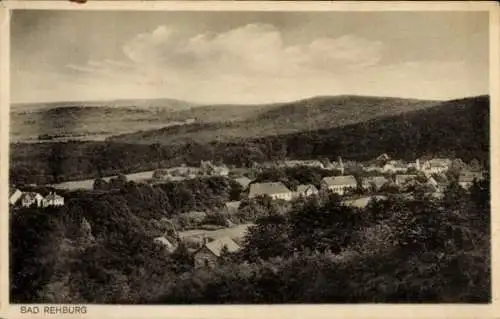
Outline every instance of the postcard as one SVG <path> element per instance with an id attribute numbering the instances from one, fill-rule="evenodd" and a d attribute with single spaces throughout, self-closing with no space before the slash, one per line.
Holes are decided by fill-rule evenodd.
<path id="1" fill-rule="evenodd" d="M 495 199 L 498 164 L 498 133 L 494 133 L 498 113 L 499 11 L 496 2 L 401 2 L 115 1 L 8 1 L 1 3 L 1 180 L 2 192 L 1 318 L 255 318 L 406 317 L 494 318 L 499 298 L 494 273 L 498 248 L 498 203 Z"/>

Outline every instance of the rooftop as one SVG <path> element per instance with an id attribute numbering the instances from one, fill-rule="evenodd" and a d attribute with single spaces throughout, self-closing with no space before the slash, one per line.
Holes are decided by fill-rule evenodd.
<path id="1" fill-rule="evenodd" d="M 204 245 L 212 252 L 212 253 L 218 257 L 220 257 L 222 251 L 225 246 L 229 250 L 227 251 L 231 253 L 240 250 L 240 246 L 233 240 L 229 237 L 225 236 L 227 237 L 222 237 L 215 240 Z"/>
<path id="2" fill-rule="evenodd" d="M 478 180 L 482 178 L 482 174 L 481 173 L 473 172 L 463 172 L 465 173 L 461 173 L 459 177 L 459 182 L 473 182 L 474 180 Z"/>
<path id="3" fill-rule="evenodd" d="M 238 183 L 242 186 L 246 188 L 252 181 L 252 180 L 247 177 L 238 177 L 240 178 L 235 178 L 234 181 Z"/>
<path id="4" fill-rule="evenodd" d="M 302 193 L 306 192 L 308 190 L 317 191 L 317 189 L 314 185 L 310 184 L 302 184 L 297 187 L 297 192 Z"/>
<path id="5" fill-rule="evenodd" d="M 46 200 L 50 200 L 63 199 L 63 197 L 55 193 L 51 193 L 45 197 Z"/>
<path id="6" fill-rule="evenodd" d="M 386 177 L 382 176 L 375 176 L 371 177 L 368 177 L 366 180 L 367 183 L 373 183 L 377 186 L 381 186 L 389 181 L 388 180 Z"/>
<path id="7" fill-rule="evenodd" d="M 339 185 L 357 185 L 357 182 L 353 175 L 347 175 L 345 176 L 337 176 L 327 177 L 323 178 L 323 182 L 324 182 L 328 185 L 332 186 Z"/>
<path id="8" fill-rule="evenodd" d="M 255 196 L 264 195 L 279 194 L 288 193 L 291 191 L 281 182 L 270 182 L 266 183 L 255 183 L 250 185 L 250 190 L 249 195 L 250 197 Z"/>

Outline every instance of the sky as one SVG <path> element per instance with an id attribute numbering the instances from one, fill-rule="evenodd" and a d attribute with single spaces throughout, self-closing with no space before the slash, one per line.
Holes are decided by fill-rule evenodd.
<path id="1" fill-rule="evenodd" d="M 11 28 L 11 102 L 37 102 L 157 98 L 172 98 L 198 103 L 233 103 L 244 104 L 288 101 L 320 95 L 339 95 L 346 94 L 402 97 L 441 100 L 488 94 L 488 12 L 161 12 L 20 10 L 13 12 Z"/>

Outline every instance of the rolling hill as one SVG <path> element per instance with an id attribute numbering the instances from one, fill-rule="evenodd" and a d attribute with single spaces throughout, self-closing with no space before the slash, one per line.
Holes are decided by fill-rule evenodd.
<path id="1" fill-rule="evenodd" d="M 459 157 L 467 161 L 476 158 L 487 164 L 489 157 L 489 136 L 490 132 L 489 111 L 489 96 L 479 96 L 442 102 L 432 107 L 412 111 L 396 115 L 380 117 L 359 123 L 326 129 L 307 131 L 277 136 L 271 136 L 247 140 L 246 143 L 255 143 L 263 145 L 286 145 L 286 155 L 291 158 L 332 157 L 339 155 L 358 160 L 366 160 L 371 159 L 383 153 L 387 153 L 392 157 L 412 160 L 421 155 Z"/>
<path id="2" fill-rule="evenodd" d="M 334 96 L 330 97 L 316 97 L 288 103 L 245 106 L 229 106 L 225 105 L 201 107 L 178 112 L 184 116 L 179 116 L 177 120 L 188 117 L 188 113 L 199 121 L 190 125 L 177 126 L 120 135 L 109 138 L 110 141 L 147 144 L 158 143 L 164 144 L 179 143 L 190 141 L 205 143 L 214 141 L 225 142 L 248 138 L 287 134 L 299 132 L 330 128 L 358 123 L 385 116 L 395 115 L 436 106 L 441 102 L 407 99 L 358 96 Z"/>
<path id="3" fill-rule="evenodd" d="M 111 136 L 116 136 L 112 140 L 129 141 L 136 143 L 148 143 L 155 142 L 168 143 L 189 140 L 204 142 L 215 140 L 222 141 L 236 137 L 245 138 L 290 133 L 308 130 L 326 128 L 360 122 L 381 116 L 402 113 L 412 110 L 433 106 L 437 102 L 405 99 L 352 96 L 334 96 L 332 97 L 316 97 L 293 102 L 250 105 L 221 104 L 217 105 L 197 105 L 187 102 L 171 99 L 95 101 L 42 103 L 32 104 L 16 104 L 11 106 L 11 142 L 28 142 L 78 140 L 102 140 Z M 187 121 L 194 121 L 193 125 L 174 126 Z M 164 133 L 168 138 L 162 137 Z"/>
<path id="4" fill-rule="evenodd" d="M 69 102 L 18 104 L 12 105 L 10 113 L 11 129 L 10 137 L 12 142 L 32 142 L 47 139 L 57 139 L 61 140 L 68 139 L 101 140 L 108 136 L 128 132 L 168 126 L 172 121 L 168 114 L 176 111 L 193 107 L 191 103 L 170 99 L 157 99 L 155 100 L 126 100 L 104 101 Z"/>

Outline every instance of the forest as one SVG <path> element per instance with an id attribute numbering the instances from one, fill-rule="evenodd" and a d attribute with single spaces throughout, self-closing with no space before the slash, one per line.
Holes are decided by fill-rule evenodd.
<path id="1" fill-rule="evenodd" d="M 259 211 L 238 252 L 221 256 L 219 265 L 212 269 L 193 269 L 193 254 L 182 244 L 172 254 L 153 243 L 153 238 L 163 231 L 157 221 L 164 217 L 173 218 L 183 211 L 214 208 L 231 197 L 231 185 L 219 178 L 154 186 L 126 183 L 115 191 L 69 192 L 67 205 L 57 208 L 23 208 L 12 210 L 10 245 L 11 303 L 30 302 L 131 304 L 326 303 L 396 302 L 413 303 L 437 302 L 460 303 L 487 303 L 491 301 L 490 262 L 490 176 L 486 173 L 484 180 L 475 182 L 468 192 L 452 181 L 441 200 L 416 190 L 411 198 L 388 193 L 386 200 L 374 200 L 364 209 L 343 206 L 338 196 L 330 194 L 293 201 L 285 212 L 265 198 L 258 200 L 259 208 L 253 207 L 248 212 Z"/>

